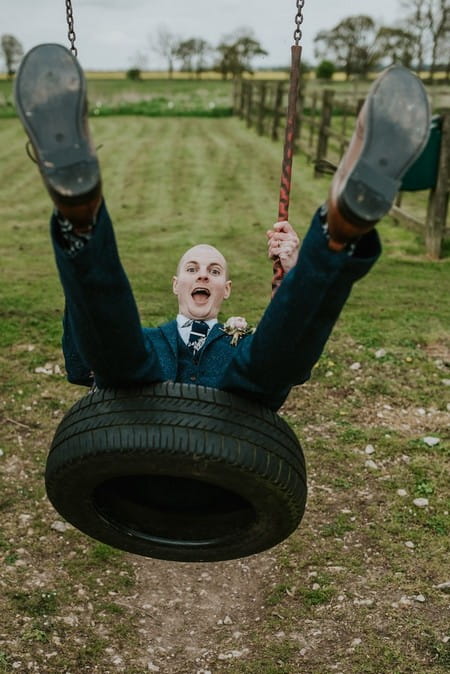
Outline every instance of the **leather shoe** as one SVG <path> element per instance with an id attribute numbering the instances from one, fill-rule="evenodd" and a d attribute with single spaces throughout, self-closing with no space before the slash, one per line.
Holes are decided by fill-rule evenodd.
<path id="1" fill-rule="evenodd" d="M 35 47 L 26 54 L 22 61 L 16 77 L 14 92 L 16 109 L 30 141 L 45 185 L 58 211 L 77 228 L 84 229 L 93 223 L 102 199 L 100 169 L 88 127 L 86 89 L 85 79 L 79 63 L 69 50 L 59 44 L 43 44 Z"/>
<path id="2" fill-rule="evenodd" d="M 395 65 L 384 71 L 374 83 L 358 116 L 355 132 L 332 180 L 327 206 L 327 218 L 330 249 L 342 250 L 346 245 L 372 229 L 375 225 L 390 209 L 401 184 L 402 176 L 421 153 L 427 141 L 430 127 L 430 107 L 423 84 L 413 73 L 404 67 Z"/>

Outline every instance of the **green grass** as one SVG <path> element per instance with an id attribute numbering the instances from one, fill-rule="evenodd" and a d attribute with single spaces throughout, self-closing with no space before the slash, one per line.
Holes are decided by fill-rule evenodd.
<path id="1" fill-rule="evenodd" d="M 293 391 L 281 412 L 299 435 L 307 457 L 310 493 L 306 515 L 298 531 L 270 553 L 270 572 L 258 583 L 261 605 L 256 622 L 254 603 L 246 605 L 240 628 L 248 651 L 238 660 L 217 660 L 228 644 L 212 618 L 203 634 L 211 654 L 211 669 L 222 674 L 327 674 L 333 673 L 444 674 L 449 671 L 447 596 L 435 586 L 448 579 L 449 491 L 448 387 L 450 354 L 450 257 L 434 263 L 425 257 L 422 237 L 398 227 L 387 217 L 380 226 L 385 255 L 354 291 L 310 383 Z M 48 362 L 63 368 L 60 343 L 63 302 L 48 237 L 49 202 L 36 169 L 24 153 L 25 138 L 16 119 L 0 120 L 0 383 L 1 514 L 0 563 L 5 586 L 0 599 L 0 672 L 13 672 L 25 652 L 34 672 L 56 674 L 67 671 L 93 674 L 113 671 L 108 654 L 112 647 L 125 658 L 128 674 L 143 674 L 148 634 L 141 636 L 142 629 L 140 564 L 151 565 L 90 540 L 72 528 L 62 534 L 50 527 L 57 517 L 45 497 L 43 469 L 54 429 L 64 411 L 83 393 L 59 375 L 39 375 L 34 370 Z M 155 325 L 173 316 L 177 308 L 170 283 L 180 254 L 199 240 L 218 246 L 229 260 L 234 292 L 224 306 L 223 316 L 243 315 L 254 324 L 270 298 L 271 265 L 266 258 L 265 231 L 276 218 L 282 147 L 256 135 L 236 119 L 97 117 L 91 122 L 101 158 L 106 199 L 113 218 L 122 258 L 131 280 L 145 325 Z M 329 178 L 313 179 L 311 166 L 296 156 L 290 218 L 302 235 L 314 210 L 327 194 Z M 168 664 L 161 654 L 161 670 L 179 674 L 199 668 L 181 644 Z M 170 580 L 163 574 L 153 577 L 155 593 L 167 583 L 168 600 L 175 594 Z M 191 643 L 189 617 L 178 635 L 182 645 Z M 402 607 L 399 599 L 421 594 L 427 599 Z M 417 496 L 429 498 L 429 508 L 417 510 L 412 503 Z M 429 448 L 422 440 L 427 434 L 441 438 L 439 444 Z M 215 577 L 239 567 L 212 566 Z M 204 567 L 192 566 L 192 581 L 195 585 Z M 197 613 L 195 629 L 202 630 L 207 617 Z M 167 608 L 167 624 L 181 609 Z"/>
<path id="2" fill-rule="evenodd" d="M 166 116 L 222 117 L 231 115 L 232 82 L 219 80 L 144 80 L 136 82 L 124 79 L 95 79 L 88 80 L 90 114 L 94 116 L 125 115 Z M 0 118 L 9 118 L 15 116 L 12 97 L 13 83 L 6 80 L 0 80 Z"/>

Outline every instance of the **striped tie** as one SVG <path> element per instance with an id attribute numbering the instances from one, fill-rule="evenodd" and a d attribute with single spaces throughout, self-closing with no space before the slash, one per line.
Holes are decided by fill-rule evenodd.
<path id="1" fill-rule="evenodd" d="M 204 321 L 196 321 L 194 320 L 192 324 L 191 330 L 189 338 L 188 347 L 194 355 L 201 349 L 206 339 L 207 334 L 209 329 L 208 324 Z"/>

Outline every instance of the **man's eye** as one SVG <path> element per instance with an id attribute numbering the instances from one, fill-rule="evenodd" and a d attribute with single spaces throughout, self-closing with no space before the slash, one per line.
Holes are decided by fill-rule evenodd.
<path id="1" fill-rule="evenodd" d="M 189 266 L 186 270 L 187 272 L 191 272 L 192 273 L 196 271 L 195 267 L 193 266 Z"/>
<path id="2" fill-rule="evenodd" d="M 211 273 L 214 275 L 220 275 L 220 273 L 221 273 L 219 269 L 215 268 L 216 269 L 212 269 Z"/>

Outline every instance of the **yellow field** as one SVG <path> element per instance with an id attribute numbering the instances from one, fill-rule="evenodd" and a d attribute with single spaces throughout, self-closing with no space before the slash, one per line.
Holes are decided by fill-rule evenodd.
<path id="1" fill-rule="evenodd" d="M 256 71 L 253 75 L 248 74 L 244 74 L 244 79 L 265 80 L 286 80 L 289 76 L 289 71 L 271 70 Z M 89 70 L 85 72 L 88 79 L 115 80 L 122 80 L 126 79 L 126 70 L 111 71 L 93 70 Z M 169 75 L 167 71 L 141 71 L 141 78 L 145 80 L 164 80 L 169 79 Z M 221 74 L 213 71 L 202 72 L 200 80 L 222 80 Z M 173 74 L 173 79 L 186 80 L 196 79 L 192 73 L 175 71 Z M 337 82 L 345 82 L 345 73 L 341 72 L 336 72 L 333 76 L 332 81 Z M 435 80 L 445 80 L 446 76 L 446 72 L 439 72 L 434 75 Z M 304 75 L 308 80 L 316 80 L 315 73 L 316 72 L 312 71 Z M 426 79 L 430 75 L 426 70 L 418 74 L 421 78 Z M 7 80 L 6 73 L 0 73 L 0 80 Z M 374 79 L 377 73 L 369 74 L 369 79 Z"/>
<path id="2" fill-rule="evenodd" d="M 126 71 L 86 71 L 87 79 L 126 79 Z M 258 71 L 253 75 L 244 74 L 244 78 L 277 80 L 276 79 L 288 79 L 288 72 L 278 71 Z M 169 79 L 169 75 L 167 71 L 141 71 L 141 79 L 148 80 Z M 200 79 L 203 80 L 222 80 L 221 74 L 213 71 L 203 72 Z M 173 74 L 173 79 L 190 80 L 196 78 L 192 73 L 175 71 Z"/>

